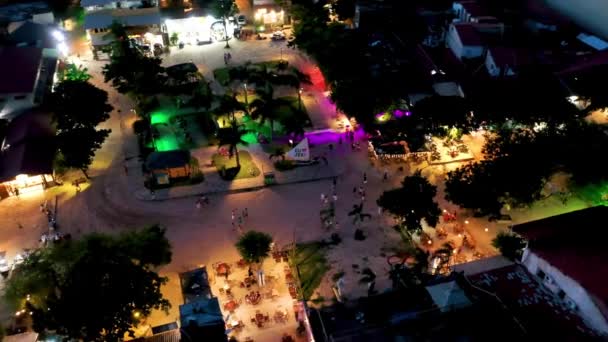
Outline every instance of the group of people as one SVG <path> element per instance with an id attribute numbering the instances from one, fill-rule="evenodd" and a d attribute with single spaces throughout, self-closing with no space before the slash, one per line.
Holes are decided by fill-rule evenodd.
<path id="1" fill-rule="evenodd" d="M 56 227 L 56 220 L 54 215 L 48 207 L 47 201 L 44 201 L 46 202 L 40 204 L 40 211 L 46 215 L 48 223 L 49 229 L 50 230 L 54 230 Z"/>
<path id="2" fill-rule="evenodd" d="M 229 52 L 225 52 L 224 55 L 224 62 L 226 66 L 230 61 L 232 57 L 230 53 Z"/>
<path id="3" fill-rule="evenodd" d="M 234 230 L 238 230 L 238 232 L 242 234 L 243 232 L 243 226 L 244 222 L 248 219 L 248 210 L 249 209 L 245 208 L 242 210 L 240 215 L 237 215 L 238 210 L 236 208 L 232 210 L 231 215 L 232 229 Z"/>

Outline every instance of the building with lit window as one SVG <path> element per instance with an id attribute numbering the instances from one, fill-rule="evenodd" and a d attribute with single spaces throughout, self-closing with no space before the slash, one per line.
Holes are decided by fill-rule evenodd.
<path id="1" fill-rule="evenodd" d="M 56 150 L 55 137 L 55 130 L 52 123 L 51 115 L 38 109 L 32 109 L 22 114 L 10 122 L 7 129 L 7 133 L 0 147 L 0 198 L 19 195 L 41 191 L 54 184 L 53 171 L 53 162 Z"/>
<path id="2" fill-rule="evenodd" d="M 81 5 L 85 11 L 84 27 L 93 50 L 96 51 L 112 42 L 112 37 L 108 34 L 110 27 L 114 21 L 121 23 L 126 27 L 130 38 L 137 39 L 139 43 L 151 45 L 164 43 L 161 27 L 162 22 L 157 0 L 128 0 L 124 1 L 108 0 L 82 0 Z"/>
<path id="3" fill-rule="evenodd" d="M 287 24 L 288 22 L 285 12 L 280 6 L 278 6 L 274 0 L 253 0 L 254 22 L 255 25 L 273 26 L 277 26 Z"/>

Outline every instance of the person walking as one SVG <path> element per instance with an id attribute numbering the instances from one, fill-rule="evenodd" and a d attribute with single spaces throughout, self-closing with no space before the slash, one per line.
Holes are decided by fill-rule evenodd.
<path id="1" fill-rule="evenodd" d="M 336 202 L 337 202 L 338 198 L 337 194 L 335 192 L 333 195 L 333 201 Z"/>
<path id="2" fill-rule="evenodd" d="M 363 174 L 363 184 L 367 184 L 367 176 L 365 172 Z"/>
<path id="3" fill-rule="evenodd" d="M 242 215 L 246 220 L 248 217 L 248 209 L 246 208 L 244 208 L 242 214 Z"/>
<path id="4" fill-rule="evenodd" d="M 202 206 L 201 201 L 199 198 L 196 202 L 196 208 L 200 210 Z"/>
<path id="5" fill-rule="evenodd" d="M 324 193 L 321 193 L 320 198 L 321 198 L 321 202 L 325 202 L 326 196 Z"/>
<path id="6" fill-rule="evenodd" d="M 234 224 L 236 217 L 236 209 L 233 209 L 231 213 L 231 220 L 233 223 Z"/>
<path id="7" fill-rule="evenodd" d="M 388 172 L 386 168 L 384 170 L 383 178 L 383 182 L 386 182 L 388 179 Z"/>

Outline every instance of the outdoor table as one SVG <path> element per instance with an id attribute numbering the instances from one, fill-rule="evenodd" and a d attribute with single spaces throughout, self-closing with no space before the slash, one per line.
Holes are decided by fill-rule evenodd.
<path id="1" fill-rule="evenodd" d="M 224 309 L 230 312 L 234 312 L 237 306 L 237 303 L 233 300 L 230 301 L 224 304 Z"/>
<path id="2" fill-rule="evenodd" d="M 216 270 L 217 275 L 228 275 L 230 268 L 226 263 L 221 263 L 217 265 Z"/>
<path id="3" fill-rule="evenodd" d="M 261 327 L 265 321 L 264 316 L 262 313 L 256 313 L 256 316 L 255 316 L 258 327 Z"/>
<path id="4" fill-rule="evenodd" d="M 250 294 L 246 295 L 246 300 L 247 298 L 248 302 L 254 305 L 258 304 L 260 302 L 261 298 L 261 294 L 258 292 L 251 292 Z"/>

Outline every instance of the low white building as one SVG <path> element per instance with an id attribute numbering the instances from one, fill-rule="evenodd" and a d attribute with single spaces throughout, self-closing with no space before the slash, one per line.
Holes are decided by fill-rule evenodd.
<path id="1" fill-rule="evenodd" d="M 452 23 L 449 28 L 446 40 L 447 45 L 459 60 L 482 57 L 484 50 L 484 45 L 481 37 L 474 25 L 469 23 Z"/>
<path id="2" fill-rule="evenodd" d="M 608 235 L 604 222 L 608 214 L 608 207 L 598 206 L 512 226 L 513 231 L 525 238 L 528 242 L 521 261 L 531 274 L 536 275 L 541 282 L 562 300 L 573 311 L 579 314 L 591 328 L 608 336 L 608 275 L 605 268 L 608 261 L 608 249 L 604 246 Z"/>
<path id="3" fill-rule="evenodd" d="M 524 62 L 520 60 L 518 52 L 514 49 L 502 47 L 492 47 L 488 49 L 485 60 L 485 66 L 488 73 L 489 74 L 494 77 L 514 76 L 517 72 L 517 66 Z"/>

